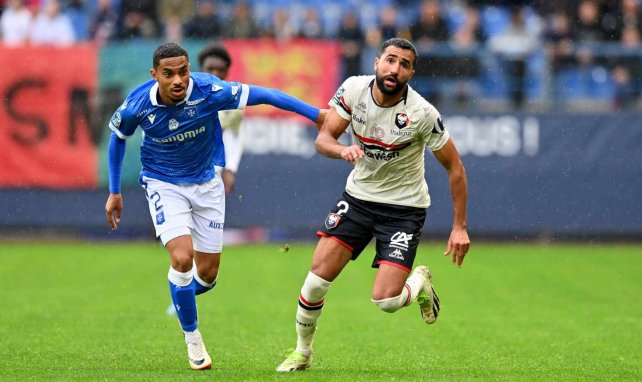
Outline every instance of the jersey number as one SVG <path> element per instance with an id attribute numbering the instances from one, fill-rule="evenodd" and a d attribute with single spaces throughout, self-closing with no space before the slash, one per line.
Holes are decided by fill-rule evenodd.
<path id="1" fill-rule="evenodd" d="M 349 205 L 348 203 L 344 201 L 341 201 L 337 203 L 338 210 L 337 210 L 336 214 L 341 216 L 348 211 L 349 207 Z"/>

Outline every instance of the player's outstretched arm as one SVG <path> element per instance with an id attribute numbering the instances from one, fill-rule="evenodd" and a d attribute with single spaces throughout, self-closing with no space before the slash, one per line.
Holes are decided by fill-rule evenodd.
<path id="1" fill-rule="evenodd" d="M 453 263 L 461 267 L 470 246 L 470 240 L 467 231 L 466 215 L 467 199 L 467 182 L 465 170 L 463 164 L 454 144 L 451 138 L 441 149 L 434 152 L 435 156 L 446 170 L 448 174 L 454 213 L 453 222 L 453 226 L 444 255 L 447 256 L 451 255 Z"/>
<path id="2" fill-rule="evenodd" d="M 291 111 L 301 115 L 316 123 L 319 123 L 320 114 L 321 114 L 319 109 L 307 103 L 287 94 L 275 89 L 252 85 L 250 84 L 247 105 L 250 106 L 264 104 L 268 104 L 284 110 Z"/>
<path id="3" fill-rule="evenodd" d="M 117 229 L 117 225 L 120 221 L 121 213 L 123 206 L 122 197 L 120 193 L 121 181 L 121 173 L 122 165 L 125 153 L 126 141 L 120 138 L 114 133 L 112 133 L 110 139 L 108 147 L 108 158 L 109 184 L 110 194 L 106 203 L 105 208 L 108 223 L 113 230 Z"/>
<path id="4" fill-rule="evenodd" d="M 346 130 L 351 121 L 345 119 L 338 114 L 334 108 L 330 108 L 315 142 L 315 146 L 318 152 L 331 158 L 343 159 L 353 164 L 360 158 L 364 157 L 364 152 L 358 145 L 346 146 L 340 143 L 338 139 Z"/>

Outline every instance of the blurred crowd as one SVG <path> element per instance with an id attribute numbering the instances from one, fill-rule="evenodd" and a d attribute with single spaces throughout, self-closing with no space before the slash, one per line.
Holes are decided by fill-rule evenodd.
<path id="1" fill-rule="evenodd" d="M 318 1 L 306 0 L 43 0 L 0 0 L 0 36 L 4 45 L 66 45 L 91 41 L 100 44 L 115 40 L 158 39 L 178 42 L 193 39 L 247 38 L 304 39 L 336 39 L 341 43 L 344 76 L 371 72 L 372 60 L 381 41 L 394 36 L 404 37 L 414 41 L 423 56 L 435 58 L 434 63 L 442 62 L 444 68 L 434 67 L 436 75 L 422 85 L 425 92 L 438 99 L 443 86 L 462 103 L 492 90 L 500 75 L 504 80 L 504 97 L 520 108 L 543 94 L 563 95 L 580 99 L 607 95 L 614 108 L 638 107 L 642 82 L 640 38 L 642 31 L 642 8 L 639 0 L 373 0 Z M 545 77 L 551 79 L 548 93 L 542 90 Z M 434 77 L 453 77 L 451 82 L 438 82 Z M 460 58 L 456 60 L 438 61 L 442 57 Z"/>

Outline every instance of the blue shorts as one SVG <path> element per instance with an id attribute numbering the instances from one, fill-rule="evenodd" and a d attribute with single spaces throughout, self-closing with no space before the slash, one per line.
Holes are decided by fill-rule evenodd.
<path id="1" fill-rule="evenodd" d="M 356 259 L 374 237 L 376 238 L 376 253 L 372 267 L 377 268 L 382 263 L 387 264 L 410 271 L 414 262 L 417 248 L 426 216 L 426 209 L 377 203 L 357 199 L 344 192 L 342 197 L 328 215 L 322 228 L 317 232 L 317 236 L 327 236 L 336 240 L 352 252 L 352 260 Z"/>

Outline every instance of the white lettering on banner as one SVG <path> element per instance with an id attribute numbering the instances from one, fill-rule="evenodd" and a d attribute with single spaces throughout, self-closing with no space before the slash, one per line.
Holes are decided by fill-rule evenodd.
<path id="1" fill-rule="evenodd" d="M 293 155 L 305 158 L 310 158 L 316 155 L 314 140 L 316 136 L 316 129 L 302 121 L 296 119 L 280 118 L 282 119 L 270 118 L 245 117 L 243 121 L 242 129 L 244 129 L 244 151 L 249 154 L 261 155 L 270 154 L 284 154 Z"/>
<path id="2" fill-rule="evenodd" d="M 453 116 L 447 118 L 446 127 L 452 136 L 460 155 L 472 155 L 483 157 L 494 155 L 505 157 L 517 156 L 523 154 L 534 157 L 539 151 L 539 120 L 534 117 L 527 117 L 522 120 L 513 116 L 483 117 Z"/>

